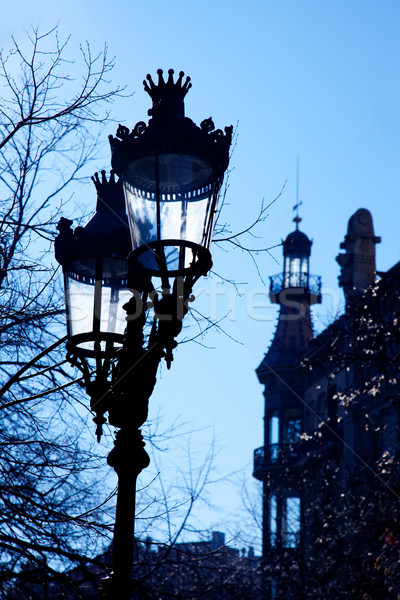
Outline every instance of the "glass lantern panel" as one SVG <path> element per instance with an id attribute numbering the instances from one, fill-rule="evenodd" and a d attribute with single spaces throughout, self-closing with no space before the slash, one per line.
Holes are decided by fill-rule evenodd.
<path id="1" fill-rule="evenodd" d="M 129 290 L 120 289 L 117 287 L 111 287 L 103 285 L 101 291 L 101 308 L 100 331 L 112 333 L 123 334 L 126 326 L 126 311 L 122 308 L 124 304 L 128 302 L 132 295 Z"/>
<path id="2" fill-rule="evenodd" d="M 107 333 L 123 334 L 126 326 L 126 313 L 122 307 L 130 299 L 131 294 L 127 288 L 127 260 L 112 258 L 87 258 L 67 265 L 64 269 L 67 310 L 68 334 L 74 336 L 79 334 L 96 332 Z M 81 343 L 80 347 L 88 350 L 93 349 L 93 342 Z"/>
<path id="3" fill-rule="evenodd" d="M 160 218 L 161 232 L 160 239 L 164 240 L 169 239 L 178 239 L 190 241 L 204 246 L 205 240 L 205 227 L 207 223 L 208 211 L 211 186 L 183 194 L 162 194 L 160 198 Z"/>
<path id="4" fill-rule="evenodd" d="M 126 203 L 133 250 L 150 242 L 157 241 L 157 205 L 154 192 L 148 192 L 132 185 L 126 181 L 124 185 L 125 191 Z"/>
<path id="5" fill-rule="evenodd" d="M 212 180 L 212 169 L 206 162 L 188 155 L 164 154 L 157 157 L 146 157 L 130 163 L 124 174 L 124 185 L 128 217 L 130 226 L 133 250 L 154 241 L 179 240 L 191 242 L 208 248 L 211 238 L 216 197 Z M 167 265 L 169 270 L 174 270 L 189 266 L 192 259 L 192 251 L 178 245 L 167 247 L 165 251 Z M 145 267 L 157 271 L 158 265 L 153 252 L 144 252 L 140 260 Z"/>
<path id="6" fill-rule="evenodd" d="M 72 273 L 66 273 L 67 316 L 68 332 L 70 336 L 88 332 L 93 330 L 94 294 L 94 284 L 85 283 L 74 278 Z"/>

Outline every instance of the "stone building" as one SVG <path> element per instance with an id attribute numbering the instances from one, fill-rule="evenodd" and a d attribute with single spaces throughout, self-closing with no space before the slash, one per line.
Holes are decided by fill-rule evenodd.
<path id="1" fill-rule="evenodd" d="M 263 541 L 264 597 L 269 600 L 358 598 L 367 600 L 396 599 L 399 587 L 400 529 L 398 470 L 399 448 L 399 399 L 398 388 L 400 345 L 398 321 L 400 317 L 400 262 L 386 273 L 377 273 L 375 266 L 375 246 L 380 240 L 374 233 L 371 213 L 361 208 L 349 219 L 348 230 L 337 259 L 341 269 L 339 283 L 343 289 L 346 302 L 345 312 L 319 335 L 314 338 L 310 307 L 321 300 L 321 279 L 308 273 L 312 241 L 297 227 L 283 242 L 284 269 L 282 274 L 271 277 L 270 298 L 281 306 L 275 336 L 256 374 L 265 388 L 264 446 L 254 451 L 254 476 L 263 483 Z"/>

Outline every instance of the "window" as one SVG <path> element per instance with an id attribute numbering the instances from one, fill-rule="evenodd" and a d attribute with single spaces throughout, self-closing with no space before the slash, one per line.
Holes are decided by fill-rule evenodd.
<path id="1" fill-rule="evenodd" d="M 296 548 L 300 540 L 301 516 L 301 506 L 299 497 L 286 497 L 283 506 L 284 509 L 282 515 L 282 546 L 288 548 Z"/>
<path id="2" fill-rule="evenodd" d="M 284 288 L 293 287 L 299 287 L 308 288 L 308 276 L 309 260 L 307 255 L 302 254 L 300 255 L 290 255 L 285 257 L 284 268 Z"/>
<path id="3" fill-rule="evenodd" d="M 299 440 L 301 433 L 302 426 L 301 415 L 301 409 L 285 409 L 284 421 L 283 442 L 286 444 L 295 444 Z"/>
<path id="4" fill-rule="evenodd" d="M 299 496 L 283 496 L 271 495 L 269 501 L 269 523 L 270 543 L 272 547 L 280 546 L 284 548 L 296 548 L 300 542 L 301 524 L 301 501 Z"/>
<path id="5" fill-rule="evenodd" d="M 273 462 L 277 461 L 279 456 L 279 418 L 277 414 L 270 417 L 269 424 L 269 438 L 270 460 Z"/>

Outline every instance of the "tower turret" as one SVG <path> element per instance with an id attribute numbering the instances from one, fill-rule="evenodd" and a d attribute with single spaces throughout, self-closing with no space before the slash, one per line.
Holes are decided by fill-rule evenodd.
<path id="1" fill-rule="evenodd" d="M 265 378 L 272 368 L 288 369 L 304 350 L 307 343 L 313 336 L 310 312 L 310 306 L 321 301 L 321 277 L 309 274 L 309 264 L 312 242 L 298 227 L 301 218 L 295 217 L 296 229 L 286 237 L 282 244 L 283 248 L 284 268 L 282 273 L 270 277 L 270 299 L 281 306 L 276 331 L 272 343 L 257 371 L 260 382 L 266 384 Z"/>
<path id="2" fill-rule="evenodd" d="M 300 217 L 295 217 L 296 229 L 282 242 L 284 263 L 282 273 L 271 277 L 270 292 L 271 301 L 280 305 L 277 327 L 271 345 L 256 372 L 260 382 L 265 385 L 265 415 L 264 446 L 254 451 L 254 476 L 264 483 L 263 502 L 263 550 L 264 556 L 291 548 L 295 550 L 300 542 L 301 512 L 301 494 L 296 469 L 291 466 L 295 464 L 300 436 L 303 431 L 304 411 L 302 396 L 304 385 L 304 375 L 301 371 L 299 358 L 303 355 L 313 334 L 310 312 L 310 306 L 321 301 L 321 278 L 309 273 L 309 264 L 312 242 L 299 228 Z"/>

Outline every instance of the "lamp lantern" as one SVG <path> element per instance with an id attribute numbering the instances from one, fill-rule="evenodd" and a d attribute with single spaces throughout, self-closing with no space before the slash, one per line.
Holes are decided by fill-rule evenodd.
<path id="1" fill-rule="evenodd" d="M 194 270 L 206 274 L 212 265 L 209 251 L 215 219 L 218 197 L 224 173 L 228 165 L 232 127 L 225 128 L 225 133 L 215 129 L 211 118 L 203 121 L 199 127 L 184 114 L 184 98 L 191 86 L 189 76 L 183 81 L 184 73 L 180 71 L 178 79 L 174 81 L 172 68 L 168 72 L 168 79 L 164 80 L 163 71 L 159 68 L 157 85 L 148 74 L 143 86 L 152 99 L 153 107 L 147 112 L 151 117 L 147 126 L 144 122 L 138 122 L 130 133 L 127 128 L 120 126 L 115 137 L 110 136 L 112 155 L 112 166 L 123 182 L 133 250 L 130 261 L 137 262 L 150 274 L 160 277 L 165 281 L 167 276 L 185 275 Z"/>
<path id="2" fill-rule="evenodd" d="M 124 306 L 131 296 L 127 286 L 128 265 L 127 256 L 131 249 L 131 245 L 121 180 L 116 180 L 113 171 L 107 181 L 105 170 L 101 172 L 101 180 L 96 172 L 92 179 L 97 191 L 97 204 L 96 211 L 85 226 L 71 229 L 72 221 L 61 217 L 58 227 L 59 233 L 55 241 L 55 250 L 56 258 L 63 268 L 68 337 L 67 348 L 67 358 L 83 372 L 86 389 L 91 398 L 92 409 L 96 412 L 99 428 L 105 420 L 102 416 L 101 404 L 98 400 L 104 393 L 104 389 L 111 365 L 123 343 L 123 336 L 126 324 Z"/>

